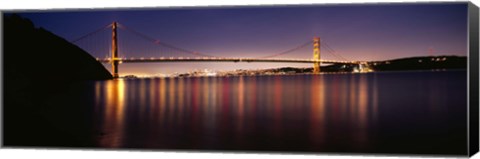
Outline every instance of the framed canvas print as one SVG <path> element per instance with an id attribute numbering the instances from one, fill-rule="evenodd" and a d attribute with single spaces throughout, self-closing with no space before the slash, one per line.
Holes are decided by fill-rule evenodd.
<path id="1" fill-rule="evenodd" d="M 3 79 L 2 128 L 3 148 L 41 148 L 119 150 L 180 151 L 315 154 L 417 155 L 422 156 L 468 157 L 478 152 L 478 93 L 479 89 L 478 22 L 479 16 L 478 7 L 470 2 L 431 2 L 421 3 L 337 4 L 190 7 L 24 10 L 2 10 L 2 75 Z"/>

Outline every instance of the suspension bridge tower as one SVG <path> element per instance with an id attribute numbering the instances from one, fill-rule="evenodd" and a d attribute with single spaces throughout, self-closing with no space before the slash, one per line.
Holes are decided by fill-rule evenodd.
<path id="1" fill-rule="evenodd" d="M 111 57 L 112 69 L 114 79 L 119 77 L 118 70 L 119 61 L 118 54 L 117 36 L 117 22 L 113 22 L 112 27 L 112 44 Z"/>
<path id="2" fill-rule="evenodd" d="M 313 42 L 313 58 L 314 60 L 318 60 L 322 59 L 320 57 L 320 38 L 318 37 L 314 37 Z M 313 69 L 313 73 L 320 73 L 320 65 L 321 63 L 319 62 L 315 62 L 317 63 L 314 63 Z"/>

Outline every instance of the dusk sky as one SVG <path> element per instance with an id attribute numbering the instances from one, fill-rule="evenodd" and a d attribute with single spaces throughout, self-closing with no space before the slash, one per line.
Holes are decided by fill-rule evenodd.
<path id="1" fill-rule="evenodd" d="M 187 8 L 171 8 L 103 10 L 19 12 L 21 16 L 31 19 L 37 27 L 42 27 L 70 41 L 89 33 L 116 21 L 127 27 L 163 42 L 194 51 L 220 57 L 260 57 L 282 52 L 300 45 L 312 40 L 313 36 L 318 36 L 339 54 L 350 60 L 382 60 L 402 57 L 431 55 L 429 48 L 434 50 L 433 55 L 453 55 L 466 56 L 467 50 L 467 3 L 438 4 L 350 5 L 283 6 L 243 7 Z M 198 69 L 228 70 L 243 69 L 271 68 L 288 66 L 301 67 L 311 67 L 311 64 L 273 63 L 256 63 L 181 62 L 177 63 L 158 63 L 120 64 L 120 75 L 133 74 L 137 75 L 182 72 Z M 172 54 L 162 53 L 160 47 L 134 36 L 130 32 L 119 30 L 119 36 L 120 46 L 119 50 L 121 57 L 148 57 L 173 56 Z M 79 42 L 79 46 L 83 47 L 94 56 L 103 58 L 107 55 L 110 46 L 109 42 L 111 31 L 107 29 L 89 38 L 94 39 L 87 42 Z M 278 58 L 312 58 L 312 45 L 293 53 Z M 322 48 L 322 59 L 340 60 Z M 104 51 L 90 51 L 88 47 L 98 48 L 101 44 Z M 180 54 L 176 56 L 188 56 L 188 54 Z M 109 69 L 110 65 L 104 65 Z"/>

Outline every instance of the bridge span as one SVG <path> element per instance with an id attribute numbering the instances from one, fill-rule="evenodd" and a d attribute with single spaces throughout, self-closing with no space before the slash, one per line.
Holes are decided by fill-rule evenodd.
<path id="1" fill-rule="evenodd" d="M 332 48 L 325 44 L 322 44 L 319 37 L 314 37 L 313 41 L 309 41 L 292 49 L 279 53 L 272 54 L 267 56 L 250 58 L 240 57 L 219 57 L 193 51 L 162 42 L 139 32 L 135 31 L 116 22 L 103 27 L 93 32 L 72 41 L 74 43 L 93 35 L 105 29 L 111 29 L 111 44 L 109 57 L 105 58 L 97 58 L 97 61 L 111 64 L 112 69 L 111 69 L 113 77 L 115 78 L 119 77 L 119 64 L 124 63 L 138 63 L 161 62 L 247 62 L 245 63 L 258 62 L 283 63 L 306 63 L 313 64 L 313 73 L 320 73 L 321 64 L 331 64 L 360 65 L 367 65 L 367 62 L 363 61 L 355 61 L 349 60 L 337 54 Z M 129 31 L 135 35 L 140 37 L 157 46 L 162 46 L 166 48 L 174 50 L 191 55 L 195 56 L 197 57 L 167 57 L 163 56 L 159 57 L 143 58 L 126 58 L 120 56 L 119 51 L 118 35 L 117 30 L 118 28 Z M 313 46 L 313 58 L 274 58 L 274 57 L 291 53 L 307 46 Z M 336 57 L 338 57 L 342 60 L 326 60 L 321 57 L 321 48 L 322 46 L 329 52 Z M 159 52 L 150 50 L 146 52 Z M 163 53 L 170 53 L 167 51 L 163 51 Z M 103 47 L 108 45 L 102 45 Z M 142 50 L 137 52 L 143 52 Z"/>
<path id="2" fill-rule="evenodd" d="M 365 62 L 357 61 L 341 61 L 333 60 L 311 59 L 302 59 L 280 58 L 235 58 L 213 57 L 156 57 L 151 57 L 149 58 L 117 58 L 113 59 L 109 58 L 105 58 L 101 59 L 97 58 L 97 61 L 104 63 L 112 63 L 112 61 L 117 61 L 121 63 L 137 63 L 160 62 L 248 62 L 246 63 L 253 62 L 265 62 L 288 63 L 311 63 L 316 64 L 314 63 L 333 64 L 360 64 Z"/>

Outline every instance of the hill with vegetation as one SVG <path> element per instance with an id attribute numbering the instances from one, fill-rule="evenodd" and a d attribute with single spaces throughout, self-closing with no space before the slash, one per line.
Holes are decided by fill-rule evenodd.
<path id="1" fill-rule="evenodd" d="M 438 70 L 461 69 L 467 69 L 467 57 L 457 56 L 423 56 L 421 57 L 415 57 L 403 58 L 381 61 L 376 61 L 368 62 L 368 66 L 375 72 L 382 71 L 402 71 L 425 70 Z M 276 74 L 287 73 L 291 74 L 304 73 L 313 73 L 313 67 L 305 68 L 283 67 L 284 68 L 265 69 L 261 70 L 251 71 L 253 75 L 254 74 L 265 74 L 265 72 Z M 358 69 L 358 64 L 333 64 L 331 65 L 321 66 L 321 71 L 325 73 L 334 72 L 352 72 L 356 69 Z"/>
<path id="2" fill-rule="evenodd" d="M 104 68 L 102 64 L 96 61 L 95 58 L 75 45 L 71 44 L 66 40 L 42 28 L 35 28 L 33 24 L 30 20 L 24 19 L 16 15 L 4 16 L 4 50 L 3 54 L 4 58 L 4 67 L 7 77 L 16 78 L 42 79 L 49 80 L 87 80 L 110 79 L 112 78 L 111 74 Z"/>
<path id="3" fill-rule="evenodd" d="M 90 110 L 86 106 L 67 101 L 65 92 L 75 92 L 80 88 L 78 84 L 90 80 L 101 80 L 112 79 L 112 75 L 93 57 L 86 52 L 62 38 L 42 28 L 36 28 L 31 21 L 14 14 L 8 15 L 3 14 L 3 84 L 4 88 L 3 99 L 3 138 L 4 146 L 52 146 L 56 147 L 63 146 L 91 146 L 92 142 L 86 137 L 78 134 L 85 134 L 89 133 L 88 125 L 90 121 L 86 115 Z M 62 101 L 70 104 L 53 104 Z"/>
<path id="4" fill-rule="evenodd" d="M 396 59 L 384 61 L 380 61 L 370 62 L 371 67 L 376 71 L 384 71 L 407 70 L 423 70 L 446 69 L 467 69 L 467 58 L 459 56 L 425 56 L 423 57 L 413 57 Z"/>

